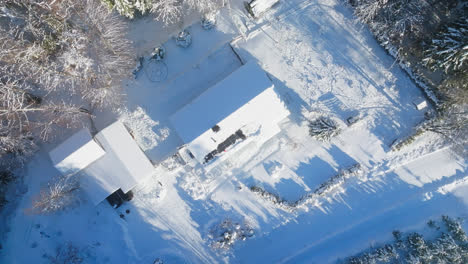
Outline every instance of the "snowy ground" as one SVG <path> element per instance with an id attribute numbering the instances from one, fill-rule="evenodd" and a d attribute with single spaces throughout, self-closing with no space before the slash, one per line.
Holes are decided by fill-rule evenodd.
<path id="1" fill-rule="evenodd" d="M 42 184 L 57 173 L 43 151 L 29 165 L 25 183 L 29 188 L 10 223 L 10 231 L 0 253 L 0 263 L 47 263 L 46 255 L 54 254 L 54 247 L 71 240 L 87 254 L 87 263 L 150 263 L 159 257 L 166 263 L 329 263 L 390 239 L 392 230 L 418 230 L 430 219 L 445 214 L 467 218 L 468 188 L 466 160 L 455 155 L 436 135 L 426 134 L 399 152 L 390 152 L 388 145 L 394 140 L 411 132 L 411 128 L 423 119 L 423 112 L 417 111 L 411 102 L 423 97 L 419 90 L 375 41 L 367 30 L 354 22 L 351 12 L 337 0 L 303 1 L 283 1 L 260 20 L 250 20 L 238 9 L 242 1 L 233 6 L 234 10 L 221 12 L 216 30 L 205 31 L 197 24 L 192 25 L 193 45 L 187 49 L 178 48 L 171 39 L 165 43 L 167 76 L 159 82 L 151 82 L 142 70 L 136 80 L 127 83 L 128 104 L 121 117 L 133 131 L 140 145 L 156 166 L 156 177 L 138 186 L 134 200 L 115 210 L 104 202 L 95 208 L 85 199 L 74 208 L 49 216 L 31 215 L 24 211 Z M 181 142 L 169 124 L 168 117 L 202 92 L 249 60 L 257 61 L 269 74 L 292 115 L 281 124 L 282 132 L 259 148 L 248 146 L 206 174 L 201 167 L 179 166 L 169 161 L 157 165 L 176 151 Z M 295 201 L 347 167 L 359 162 L 365 171 L 361 176 L 352 178 L 308 207 L 290 212 L 252 193 L 248 187 L 259 186 L 289 201 Z M 211 250 L 210 230 L 227 218 L 246 223 L 254 229 L 254 236 L 237 242 L 230 251 Z M 330 116 L 339 122 L 341 133 L 326 144 L 308 136 L 307 121 L 318 115 Z M 111 122 L 107 115 L 97 117 L 96 125 L 99 129 Z M 345 123 L 346 118 L 357 114 L 362 118 L 350 128 Z M 139 48 L 159 44 L 155 38 L 141 44 Z"/>

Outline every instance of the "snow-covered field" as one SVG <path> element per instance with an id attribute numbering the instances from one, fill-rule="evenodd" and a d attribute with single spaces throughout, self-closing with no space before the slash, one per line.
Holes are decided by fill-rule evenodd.
<path id="1" fill-rule="evenodd" d="M 445 214 L 467 218 L 468 184 L 466 159 L 458 156 L 436 135 L 427 133 L 399 152 L 391 152 L 389 146 L 395 139 L 408 135 L 413 127 L 424 119 L 424 112 L 415 109 L 412 102 L 423 97 L 422 93 L 376 42 L 368 31 L 353 19 L 351 11 L 338 0 L 301 1 L 283 1 L 259 20 L 252 20 L 243 13 L 242 1 L 234 2 L 232 10 L 221 10 L 216 29 L 205 31 L 197 24 L 190 26 L 194 44 L 186 49 L 178 48 L 171 38 L 164 45 L 167 51 L 163 67 L 168 73 L 160 82 L 150 82 L 143 69 L 135 80 L 126 82 L 127 104 L 120 117 L 97 116 L 96 127 L 101 130 L 115 118 L 120 118 L 132 129 L 137 141 L 155 165 L 156 176 L 137 186 L 133 200 L 114 210 L 104 202 L 95 207 L 84 197 L 75 207 L 53 215 L 38 216 L 28 213 L 32 198 L 49 178 L 58 174 L 45 152 L 39 152 L 29 165 L 24 183 L 28 188 L 9 223 L 9 231 L 0 251 L 0 263 L 48 263 L 48 256 L 54 255 L 57 246 L 70 241 L 81 249 L 88 263 L 152 263 L 157 257 L 168 263 L 330 263 L 391 239 L 391 230 L 398 229 L 402 231 L 421 229 L 429 219 Z M 171 156 L 182 143 L 168 121 L 169 116 L 214 84 L 227 76 L 247 61 L 256 61 L 269 75 L 291 114 L 281 125 L 281 132 L 259 148 L 252 143 L 207 173 L 202 166 L 179 165 Z M 288 209 L 257 195 L 248 188 L 253 186 L 260 187 L 292 203 L 313 191 L 340 171 L 359 163 L 363 173 L 353 176 L 299 208 Z M 342 131 L 329 142 L 317 141 L 308 135 L 308 121 L 319 116 L 326 116 L 335 119 Z M 238 239 L 230 250 L 212 249 L 219 239 L 215 228 L 228 219 L 245 227 L 246 240 Z M 354 125 L 346 126 L 346 118 L 357 115 L 361 118 Z M 138 44 L 139 49 L 152 46 L 146 42 Z M 157 40 L 150 38 L 157 45 Z"/>

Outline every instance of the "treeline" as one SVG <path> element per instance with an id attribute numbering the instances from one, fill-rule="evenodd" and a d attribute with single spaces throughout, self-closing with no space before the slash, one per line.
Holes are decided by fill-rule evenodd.
<path id="1" fill-rule="evenodd" d="M 206 14 L 215 10 L 226 4 L 228 0 L 101 0 L 103 3 L 116 10 L 122 15 L 129 18 L 133 18 L 137 15 L 144 15 L 150 13 L 154 14 L 156 19 L 167 24 L 180 22 L 189 11 L 196 11 L 202 14 Z"/>
<path id="2" fill-rule="evenodd" d="M 424 129 L 441 134 L 451 141 L 459 151 L 466 154 L 468 138 L 468 31 L 468 2 L 463 0 L 448 0 L 444 1 L 432 0 L 349 0 L 358 19 L 369 26 L 371 31 L 382 46 L 394 56 L 405 67 L 409 67 L 413 76 L 429 87 L 437 112 L 434 118 L 425 125 Z"/>
<path id="3" fill-rule="evenodd" d="M 45 140 L 50 140 L 57 132 L 66 128 L 81 126 L 91 117 L 93 109 L 117 107 L 122 98 L 121 85 L 122 79 L 129 75 L 135 63 L 131 43 L 126 36 L 126 23 L 119 15 L 112 12 L 98 0 L 7 0 L 0 2 L 0 157 L 0 196 L 6 190 L 4 186 L 14 178 L 11 171 L 20 166 L 37 148 L 38 143 Z M 0 198 L 0 207 L 5 199 Z"/>
<path id="4" fill-rule="evenodd" d="M 437 221 L 431 220 L 427 223 L 433 234 L 427 237 L 415 232 L 404 234 L 397 230 L 393 231 L 394 240 L 393 243 L 386 244 L 382 246 L 373 248 L 355 256 L 348 258 L 341 263 L 356 264 L 398 263 L 418 264 L 427 263 L 442 263 L 459 264 L 468 263 L 468 241 L 467 236 L 460 223 L 460 219 L 454 219 L 448 216 L 442 216 L 441 221 Z"/>

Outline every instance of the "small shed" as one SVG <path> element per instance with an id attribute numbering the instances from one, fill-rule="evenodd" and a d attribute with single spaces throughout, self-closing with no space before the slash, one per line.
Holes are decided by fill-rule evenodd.
<path id="1" fill-rule="evenodd" d="M 60 145 L 50 153 L 51 158 L 56 168 L 64 174 L 71 170 L 79 173 L 81 187 L 88 195 L 93 204 L 98 204 L 112 194 L 118 191 L 126 194 L 140 182 L 153 174 L 154 168 L 152 164 L 133 139 L 125 127 L 121 122 L 117 121 L 97 133 L 93 139 L 87 130 L 83 130 L 74 135 Z M 68 161 L 58 163 L 54 160 L 63 160 Z"/>
<path id="2" fill-rule="evenodd" d="M 234 152 L 228 150 L 235 145 L 244 144 L 255 139 L 255 144 L 261 144 L 280 131 L 278 123 L 290 114 L 274 90 L 274 86 L 261 67 L 254 62 L 249 62 L 238 69 L 226 78 L 207 90 L 170 117 L 171 122 L 180 137 L 185 143 L 186 147 L 198 162 L 205 164 L 216 157 Z"/>
<path id="3" fill-rule="evenodd" d="M 423 99 L 421 99 L 413 101 L 413 103 L 415 106 L 417 110 L 422 110 L 427 107 L 427 101 Z"/>

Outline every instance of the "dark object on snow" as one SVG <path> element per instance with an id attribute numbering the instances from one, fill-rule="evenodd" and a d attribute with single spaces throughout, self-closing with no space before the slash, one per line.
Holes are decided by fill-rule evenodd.
<path id="1" fill-rule="evenodd" d="M 216 125 L 212 127 L 212 131 L 215 132 L 215 133 L 220 131 L 220 127 L 217 125 Z"/>
<path id="2" fill-rule="evenodd" d="M 162 46 L 160 46 L 155 48 L 151 55 L 151 59 L 153 59 L 157 61 L 160 61 L 164 59 L 166 51 L 164 47 Z"/>
<path id="3" fill-rule="evenodd" d="M 348 117 L 346 120 L 348 124 L 348 126 L 350 126 L 354 124 L 360 120 L 360 116 L 358 115 L 355 115 Z"/>
<path id="4" fill-rule="evenodd" d="M 137 78 L 138 74 L 141 70 L 143 68 L 144 58 L 145 57 L 139 57 L 137 64 L 135 68 L 132 72 L 134 76 L 135 80 Z"/>
<path id="5" fill-rule="evenodd" d="M 208 13 L 210 14 L 206 14 L 202 17 L 201 22 L 202 28 L 206 30 L 209 30 L 215 27 L 216 23 L 216 13 Z"/>
<path id="6" fill-rule="evenodd" d="M 128 210 L 127 208 L 125 212 L 127 213 L 125 214 L 127 214 L 131 213 L 130 212 L 129 208 Z"/>
<path id="7" fill-rule="evenodd" d="M 121 206 L 125 201 L 129 201 L 133 198 L 133 194 L 132 191 L 125 193 L 120 189 L 119 189 L 116 191 L 106 198 L 106 199 L 113 208 L 117 208 Z"/>
<path id="8" fill-rule="evenodd" d="M 280 1 L 278 0 L 252 0 L 249 2 L 244 2 L 245 7 L 247 11 L 253 18 L 257 18 L 277 3 Z"/>
<path id="9" fill-rule="evenodd" d="M 121 217 L 119 218 L 124 218 L 126 216 L 123 214 L 118 215 Z"/>
<path id="10" fill-rule="evenodd" d="M 186 30 L 182 30 L 184 31 L 179 32 L 176 38 L 175 37 L 176 45 L 181 47 L 186 48 L 190 46 L 192 42 L 191 34 Z"/>
<path id="11" fill-rule="evenodd" d="M 314 137 L 319 140 L 326 141 L 328 140 L 339 133 L 339 130 L 337 124 L 331 119 L 327 117 L 322 116 L 313 121 L 312 120 L 309 124 L 309 132 L 310 136 Z"/>
<path id="12" fill-rule="evenodd" d="M 12 181 L 14 179 L 13 175 L 10 171 L 6 170 L 2 170 L 4 171 L 0 171 L 0 185 L 5 185 Z"/>
<path id="13" fill-rule="evenodd" d="M 230 146 L 236 143 L 239 139 L 244 140 L 246 139 L 246 137 L 240 129 L 230 136 L 224 141 L 219 144 L 216 149 L 209 153 L 204 157 L 204 164 L 208 163 L 211 160 L 218 154 L 223 152 L 224 151 Z"/>
<path id="14" fill-rule="evenodd" d="M 50 236 L 43 231 L 40 232 L 41 237 L 51 238 L 50 237 Z"/>
<path id="15" fill-rule="evenodd" d="M 191 158 L 194 159 L 195 158 L 193 154 L 188 150 L 187 151 L 188 153 Z"/>

